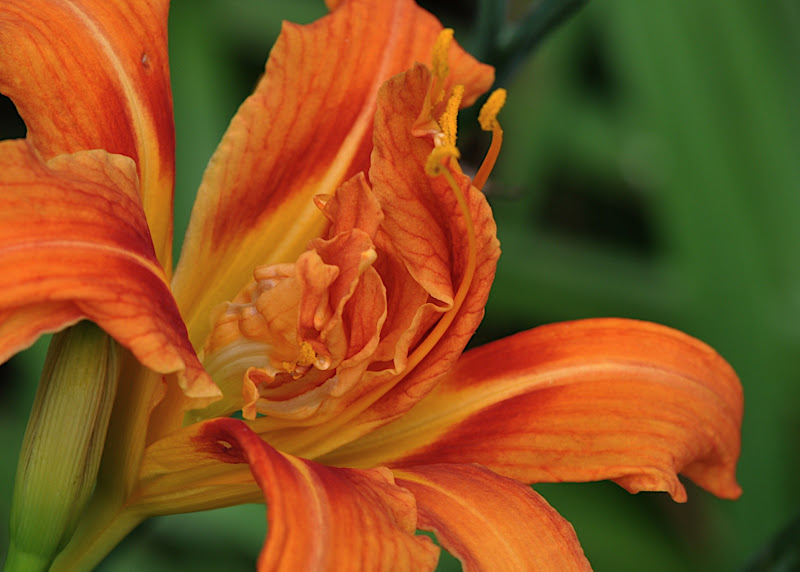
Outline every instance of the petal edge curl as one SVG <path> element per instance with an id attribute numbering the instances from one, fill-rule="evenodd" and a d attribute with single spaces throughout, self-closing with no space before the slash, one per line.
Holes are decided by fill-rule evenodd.
<path id="1" fill-rule="evenodd" d="M 437 388 L 404 417 L 320 460 L 346 466 L 385 465 L 398 468 L 435 462 L 480 463 L 501 474 L 529 483 L 612 479 L 631 492 L 654 490 L 668 491 L 677 502 L 686 501 L 686 492 L 676 475 L 680 472 L 722 498 L 737 498 L 741 492 L 734 475 L 739 453 L 743 403 L 741 386 L 733 370 L 713 349 L 684 333 L 652 323 L 620 319 L 593 319 L 542 326 L 467 352 Z"/>
<path id="2" fill-rule="evenodd" d="M 160 373 L 181 372 L 179 380 L 187 396 L 205 399 L 218 395 L 218 390 L 203 369 L 188 341 L 184 326 L 160 265 L 157 261 L 137 190 L 137 175 L 132 159 L 99 151 L 87 151 L 56 157 L 43 164 L 27 141 L 17 140 L 0 142 L 0 187 L 3 191 L 4 206 L 0 213 L 0 315 L 16 324 L 17 331 L 0 346 L 0 359 L 6 359 L 32 342 L 40 333 L 56 331 L 83 318 L 91 319 L 133 352 L 143 364 Z M 45 306 L 53 313 L 48 316 L 44 311 Z"/>

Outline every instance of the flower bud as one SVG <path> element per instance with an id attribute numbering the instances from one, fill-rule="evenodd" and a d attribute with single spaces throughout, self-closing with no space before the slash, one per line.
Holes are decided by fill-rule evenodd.
<path id="1" fill-rule="evenodd" d="M 50 345 L 20 454 L 16 477 L 10 524 L 10 548 L 6 563 L 6 570 L 46 570 L 73 532 L 87 500 L 93 491 L 115 394 L 119 372 L 116 343 L 106 334 L 91 322 L 82 322 L 55 335 Z"/>

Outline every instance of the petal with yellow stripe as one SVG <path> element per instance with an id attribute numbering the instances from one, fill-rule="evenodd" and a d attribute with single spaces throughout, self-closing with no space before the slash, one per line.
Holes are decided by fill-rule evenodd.
<path id="1" fill-rule="evenodd" d="M 736 498 L 742 492 L 734 476 L 739 453 L 743 403 L 741 385 L 731 367 L 710 347 L 687 335 L 664 326 L 626 319 L 594 319 L 543 326 L 467 352 L 434 391 L 402 418 L 326 456 L 320 461 L 347 466 L 375 466 L 405 467 L 433 463 L 481 463 L 497 473 L 528 483 L 611 479 L 631 492 L 646 490 L 667 491 L 679 502 L 686 501 L 686 491 L 676 475 L 680 472 L 719 497 Z"/>
<path id="2" fill-rule="evenodd" d="M 266 73 L 254 92 L 239 109 L 207 169 L 196 202 L 173 285 L 194 346 L 200 348 L 210 329 L 209 315 L 218 304 L 233 299 L 252 278 L 253 269 L 263 265 L 294 262 L 312 239 L 321 236 L 327 222 L 312 200 L 317 195 L 332 195 L 341 184 L 360 172 L 368 172 L 373 144 L 373 122 L 380 85 L 392 76 L 408 69 L 415 61 L 430 62 L 432 45 L 443 26 L 431 15 L 409 0 L 351 0 L 338 3 L 331 14 L 306 27 L 286 23 L 266 65 Z M 455 45 L 451 46 L 451 81 L 468 85 L 463 105 L 468 105 L 493 82 L 493 71 Z"/>

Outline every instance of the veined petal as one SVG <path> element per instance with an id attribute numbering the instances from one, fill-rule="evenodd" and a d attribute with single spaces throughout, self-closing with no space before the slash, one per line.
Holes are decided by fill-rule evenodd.
<path id="1" fill-rule="evenodd" d="M 171 272 L 172 228 L 172 196 L 174 173 L 174 132 L 167 49 L 167 26 L 168 0 L 141 0 L 134 2 L 123 0 L 4 0 L 0 5 L 0 91 L 12 99 L 28 129 L 28 139 L 44 159 L 84 150 L 100 149 L 132 158 L 136 163 L 143 203 L 158 258 L 167 273 Z"/>
<path id="2" fill-rule="evenodd" d="M 266 65 L 266 73 L 253 94 L 240 108 L 211 161 L 200 188 L 173 285 L 195 347 L 201 346 L 210 328 L 209 315 L 215 306 L 234 297 L 251 279 L 254 267 L 268 264 L 294 262 L 310 240 L 321 235 L 327 221 L 311 200 L 317 194 L 331 195 L 345 181 L 360 171 L 367 172 L 372 145 L 372 129 L 378 89 L 387 78 L 409 68 L 415 61 L 430 62 L 435 38 L 442 27 L 438 21 L 410 0 L 350 0 L 337 6 L 333 13 L 305 27 L 286 23 Z M 493 72 L 453 44 L 450 55 L 451 81 L 468 85 L 463 104 L 468 105 L 492 83 Z"/>
<path id="3" fill-rule="evenodd" d="M 676 475 L 680 472 L 721 498 L 736 498 L 741 492 L 734 475 L 739 453 L 743 402 L 740 382 L 728 364 L 709 346 L 676 330 L 650 323 L 620 319 L 594 319 L 543 326 L 467 352 L 435 390 L 404 417 L 321 459 L 337 465 L 406 467 L 435 462 L 461 463 L 478 462 L 501 474 L 526 482 L 613 480 L 631 492 L 646 490 L 668 491 L 679 502 L 686 500 L 686 492 Z"/>
<path id="4" fill-rule="evenodd" d="M 572 526 L 551 507 L 545 500 L 528 486 L 509 478 L 503 477 L 477 465 L 438 464 L 408 468 L 394 471 L 397 483 L 411 491 L 416 497 L 420 528 L 434 532 L 442 546 L 461 560 L 465 571 L 521 570 L 554 571 L 591 570 Z"/>
<path id="5" fill-rule="evenodd" d="M 329 399 L 299 422 L 286 422 L 269 413 L 253 423 L 252 428 L 280 449 L 312 460 L 400 417 L 429 392 L 441 376 L 453 366 L 481 320 L 499 254 L 495 223 L 486 199 L 454 165 L 449 173 L 455 188 L 443 177 L 431 177 L 424 171 L 428 159 L 435 147 L 436 133 L 416 129 L 420 115 L 431 110 L 428 95 L 434 80 L 430 70 L 417 64 L 411 70 L 388 79 L 379 92 L 370 178 L 375 196 L 390 223 L 378 227 L 375 242 L 377 254 L 374 266 L 385 288 L 379 303 L 386 305 L 386 317 L 380 327 L 380 340 L 358 385 L 334 400 Z M 460 206 L 457 193 L 463 196 L 464 207 Z"/>
<path id="6" fill-rule="evenodd" d="M 14 327 L 13 337 L 0 337 L 0 360 L 4 360 L 33 342 L 40 334 L 60 329 L 83 318 L 94 321 L 135 354 L 142 363 L 160 373 L 179 372 L 182 386 L 188 396 L 203 398 L 214 396 L 219 392 L 205 373 L 189 343 L 177 308 L 155 255 L 137 190 L 136 169 L 132 159 L 99 151 L 87 151 L 56 157 L 42 164 L 29 142 L 19 140 L 0 142 L 0 183 L 4 204 L 0 212 L 0 313 L 3 317 L 3 329 Z"/>
<path id="7" fill-rule="evenodd" d="M 427 537 L 415 536 L 417 521 L 414 498 L 408 491 L 395 485 L 391 472 L 386 469 L 357 470 L 328 467 L 281 453 L 264 442 L 241 421 L 230 419 L 220 419 L 205 423 L 197 442 L 197 448 L 223 463 L 248 463 L 255 479 L 263 491 L 268 508 L 268 537 L 259 559 L 258 568 L 263 571 L 330 570 L 433 570 L 438 559 L 438 550 Z"/>
<path id="8" fill-rule="evenodd" d="M 384 369 L 372 366 L 360 383 L 360 393 L 353 392 L 338 404 L 338 412 L 313 428 L 282 431 L 271 418 L 262 418 L 253 425 L 267 440 L 288 451 L 309 458 L 316 458 L 401 416 L 428 393 L 438 381 L 456 362 L 481 320 L 500 252 L 491 210 L 483 194 L 471 185 L 467 177 L 455 171 L 451 174 L 464 195 L 475 238 L 475 267 L 473 276 L 467 277 L 468 260 L 471 255 L 466 220 L 452 189 L 443 178 L 430 178 L 423 169 L 434 146 L 432 134 L 418 134 L 414 128 L 432 81 L 431 71 L 417 64 L 408 72 L 394 76 L 382 86 L 375 121 L 375 144 L 369 176 L 386 218 L 375 239 L 379 254 L 375 264 L 386 288 L 387 317 L 381 328 L 381 340 L 374 357 L 391 363 L 394 368 Z M 452 311 L 452 321 L 440 336 L 430 337 L 431 327 Z M 455 294 L 466 280 L 463 302 L 456 309 Z"/>
<path id="9" fill-rule="evenodd" d="M 500 253 L 493 216 L 484 195 L 470 184 L 469 178 L 457 172 L 452 173 L 465 198 L 475 236 L 475 272 L 473 277 L 466 277 L 470 249 L 466 217 L 460 208 L 453 190 L 443 177 L 432 178 L 425 171 L 425 164 L 433 148 L 432 136 L 421 136 L 414 129 L 433 78 L 430 70 L 419 64 L 405 73 L 394 77 L 381 88 L 375 122 L 375 142 L 370 177 L 375 194 L 381 204 L 385 218 L 376 242 L 379 247 L 383 244 L 403 245 L 393 250 L 400 263 L 429 296 L 437 300 L 442 310 L 453 308 L 454 294 L 464 280 L 469 280 L 467 293 L 455 319 L 443 337 L 398 389 L 398 393 L 426 393 L 432 381 L 451 367 L 480 323 Z M 387 278 L 389 304 L 396 297 L 402 297 L 407 283 L 394 284 Z M 406 318 L 408 310 L 389 313 L 396 320 Z"/>

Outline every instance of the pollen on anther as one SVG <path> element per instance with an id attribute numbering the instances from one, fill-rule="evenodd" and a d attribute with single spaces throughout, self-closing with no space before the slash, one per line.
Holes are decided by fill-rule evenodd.
<path id="1" fill-rule="evenodd" d="M 433 48 L 432 61 L 432 70 L 436 78 L 443 81 L 449 73 L 448 58 L 449 47 L 453 38 L 454 33 L 453 29 L 447 28 L 441 31 L 437 37 Z"/>
<path id="2" fill-rule="evenodd" d="M 497 115 L 504 105 L 506 100 L 506 90 L 501 88 L 494 91 L 490 96 L 482 107 L 479 114 L 479 122 L 483 130 L 492 132 L 492 142 L 484 160 L 473 180 L 473 184 L 477 189 L 482 189 L 495 165 L 497 159 L 502 145 L 503 135 L 503 131 L 497 118 Z"/>
<path id="3" fill-rule="evenodd" d="M 491 131 L 498 127 L 497 115 L 505 104 L 507 93 L 505 89 L 499 88 L 492 93 L 480 110 L 478 119 L 482 129 L 485 131 Z"/>
<path id="4" fill-rule="evenodd" d="M 453 87 L 453 92 L 447 103 L 446 109 L 442 114 L 439 120 L 440 126 L 444 135 L 444 140 L 447 145 L 455 146 L 456 142 L 457 128 L 457 118 L 459 109 L 464 93 L 464 85 L 457 85 Z"/>

